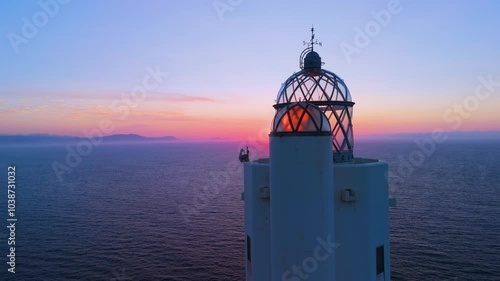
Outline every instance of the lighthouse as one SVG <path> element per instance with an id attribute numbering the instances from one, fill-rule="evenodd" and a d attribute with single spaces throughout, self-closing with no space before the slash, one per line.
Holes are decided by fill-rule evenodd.
<path id="1" fill-rule="evenodd" d="M 246 272 L 246 281 L 369 281 L 390 280 L 390 273 L 388 173 L 388 164 L 380 160 L 354 157 L 353 116 L 354 103 L 344 80 L 334 73 L 323 68 L 321 57 L 313 48 L 322 44 L 315 40 L 314 29 L 310 29 L 313 35 L 299 58 L 300 70 L 285 80 L 280 89 L 274 106 L 275 114 L 269 135 L 270 149 L 269 158 L 253 159 L 244 163 L 244 191 L 242 195 L 245 210 Z"/>

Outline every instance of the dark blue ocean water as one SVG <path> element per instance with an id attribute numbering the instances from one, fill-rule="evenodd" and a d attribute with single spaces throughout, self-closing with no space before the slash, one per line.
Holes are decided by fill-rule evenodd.
<path id="1" fill-rule="evenodd" d="M 54 160 L 64 164 L 67 151 L 63 145 L 0 147 L 0 280 L 239 280 L 244 281 L 244 230 L 242 193 L 242 170 L 237 161 L 239 143 L 220 143 L 184 143 L 99 145 L 59 182 L 51 166 Z M 500 141 L 449 141 L 437 145 L 434 152 L 423 157 L 415 143 L 408 141 L 358 141 L 355 155 L 382 159 L 389 162 L 391 174 L 391 196 L 397 197 L 397 208 L 390 209 L 392 280 L 500 280 Z M 7 165 L 16 165 L 17 202 L 16 213 L 16 274 L 7 273 L 7 185 Z M 268 154 L 264 147 L 251 147 L 252 156 Z"/>

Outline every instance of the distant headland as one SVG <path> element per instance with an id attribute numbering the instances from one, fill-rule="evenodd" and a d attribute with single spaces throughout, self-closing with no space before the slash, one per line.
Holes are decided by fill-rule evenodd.
<path id="1" fill-rule="evenodd" d="M 78 141 L 88 139 L 84 137 L 68 136 L 45 134 L 36 134 L 16 135 L 12 135 L 0 134 L 0 144 L 34 144 L 38 143 L 42 144 L 55 143 L 65 143 Z M 179 140 L 174 136 L 152 137 L 147 137 L 135 134 L 113 134 L 115 135 L 103 136 L 102 139 L 102 143 L 107 143 L 114 142 L 112 143 L 121 142 L 125 143 L 128 142 L 160 142 L 175 141 Z"/>

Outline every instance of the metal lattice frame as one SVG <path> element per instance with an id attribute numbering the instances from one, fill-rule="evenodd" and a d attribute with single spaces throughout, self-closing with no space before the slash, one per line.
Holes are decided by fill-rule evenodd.
<path id="1" fill-rule="evenodd" d="M 354 101 L 352 102 L 351 96 L 347 87 L 342 79 L 332 72 L 322 69 L 305 69 L 294 74 L 284 82 L 278 94 L 274 108 L 278 110 L 283 107 L 296 102 L 308 102 L 317 106 L 325 114 L 329 121 L 332 134 L 332 142 L 337 161 L 348 161 L 352 160 L 353 154 L 353 139 L 352 118 Z"/>

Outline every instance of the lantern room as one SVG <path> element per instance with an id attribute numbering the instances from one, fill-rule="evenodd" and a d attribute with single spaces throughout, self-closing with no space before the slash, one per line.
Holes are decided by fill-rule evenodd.
<path id="1" fill-rule="evenodd" d="M 277 95 L 276 103 L 274 106 L 278 114 L 282 108 L 289 107 L 291 104 L 299 102 L 306 102 L 315 106 L 326 116 L 331 130 L 334 158 L 334 162 L 352 162 L 353 158 L 353 147 L 354 147 L 352 118 L 354 101 L 353 103 L 349 90 L 343 80 L 333 72 L 326 70 L 322 68 L 323 63 L 318 53 L 314 51 L 314 45 L 320 45 L 322 44 L 314 40 L 314 32 L 311 41 L 305 44 L 310 45 L 302 53 L 300 57 L 300 64 L 301 70 L 288 78 L 283 84 Z"/>

